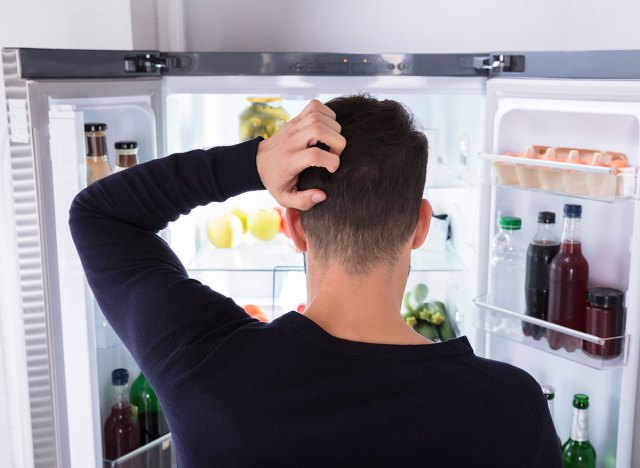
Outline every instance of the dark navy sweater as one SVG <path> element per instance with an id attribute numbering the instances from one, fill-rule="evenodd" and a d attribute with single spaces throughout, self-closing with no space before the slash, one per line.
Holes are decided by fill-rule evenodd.
<path id="1" fill-rule="evenodd" d="M 70 227 L 89 283 L 102 310 L 158 394 L 174 438 L 180 468 L 239 467 L 561 467 L 560 452 L 554 429 L 541 388 L 529 374 L 515 367 L 475 356 L 465 337 L 430 345 L 396 345 L 355 342 L 332 336 L 305 316 L 292 311 L 267 324 L 252 318 L 232 300 L 193 279 L 158 232 L 194 207 L 224 200 L 246 191 L 263 189 L 255 164 L 258 139 L 235 146 L 192 151 L 144 163 L 95 183 L 76 196 L 70 211 Z"/>

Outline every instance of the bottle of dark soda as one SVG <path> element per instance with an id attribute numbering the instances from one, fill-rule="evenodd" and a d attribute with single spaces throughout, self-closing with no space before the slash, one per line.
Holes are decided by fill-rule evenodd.
<path id="1" fill-rule="evenodd" d="M 564 208 L 565 219 L 560 250 L 551 262 L 550 270 L 548 321 L 579 331 L 585 331 L 585 322 L 586 294 L 588 285 L 589 265 L 582 253 L 581 244 L 581 205 L 566 204 Z M 547 337 L 550 347 L 555 350 L 563 347 L 570 352 L 582 347 L 582 340 L 557 331 L 547 330 Z"/>
<path id="2" fill-rule="evenodd" d="M 528 247 L 526 259 L 525 288 L 525 314 L 543 320 L 547 320 L 547 316 L 549 296 L 549 278 L 551 262 L 560 249 L 560 242 L 555 231 L 555 213 L 543 211 L 538 214 L 538 229 L 536 234 Z M 523 321 L 522 328 L 524 334 L 538 340 L 545 334 L 545 328 Z"/>

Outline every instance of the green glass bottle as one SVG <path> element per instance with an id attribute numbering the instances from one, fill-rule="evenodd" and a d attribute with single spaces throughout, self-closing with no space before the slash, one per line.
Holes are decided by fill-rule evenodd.
<path id="1" fill-rule="evenodd" d="M 140 428 L 140 441 L 141 445 L 146 444 L 169 432 L 168 427 L 157 397 L 154 391 L 142 373 L 141 373 L 132 384 L 130 392 L 130 402 L 134 416 L 137 416 Z"/>
<path id="2" fill-rule="evenodd" d="M 548 403 L 548 407 L 550 414 L 555 429 L 554 405 L 555 394 L 555 390 L 553 386 L 546 384 L 541 385 L 544 396 Z M 556 435 L 558 442 L 558 446 L 563 446 L 560 439 L 556 431 Z"/>
<path id="3" fill-rule="evenodd" d="M 569 438 L 562 447 L 562 454 L 563 464 L 565 468 L 596 468 L 596 454 L 595 450 L 589 441 L 588 426 L 588 415 L 589 399 L 587 395 L 583 394 L 575 394 L 573 402 L 573 417 L 572 421 L 571 434 Z"/>

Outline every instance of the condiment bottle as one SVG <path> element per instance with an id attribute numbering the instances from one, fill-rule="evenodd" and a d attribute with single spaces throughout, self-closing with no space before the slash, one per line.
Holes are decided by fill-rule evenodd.
<path id="1" fill-rule="evenodd" d="M 114 144 L 116 152 L 116 164 L 114 170 L 114 174 L 123 170 L 134 166 L 138 164 L 137 157 L 138 145 L 136 141 L 119 141 Z"/>
<path id="2" fill-rule="evenodd" d="M 583 256 L 581 246 L 581 217 L 582 209 L 581 205 L 565 204 L 564 209 L 564 225 L 559 253 L 552 259 L 550 265 L 548 321 L 579 331 L 585 331 L 585 317 L 586 293 L 588 285 L 589 267 L 587 260 Z M 571 336 L 549 329 L 547 329 L 547 338 L 551 349 L 558 349 L 562 347 L 571 352 L 582 347 L 582 339 Z"/>
<path id="3" fill-rule="evenodd" d="M 603 338 L 609 338 L 623 335 L 624 323 L 624 310 L 623 306 L 624 296 L 623 292 L 612 288 L 592 288 L 587 291 L 587 300 L 585 332 Z M 622 348 L 621 340 L 608 340 L 602 345 L 587 341 L 583 341 L 583 350 L 590 355 L 607 359 L 613 358 L 621 354 Z"/>
<path id="4" fill-rule="evenodd" d="M 108 160 L 107 146 L 106 141 L 106 135 L 107 125 L 104 123 L 86 123 L 84 126 L 86 141 L 87 152 L 86 159 L 86 169 L 87 185 L 91 185 L 94 182 L 112 174 L 112 170 Z"/>

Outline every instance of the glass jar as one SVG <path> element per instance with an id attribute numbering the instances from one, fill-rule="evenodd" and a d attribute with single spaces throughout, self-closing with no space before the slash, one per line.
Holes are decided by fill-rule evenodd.
<path id="1" fill-rule="evenodd" d="M 94 182 L 112 174 L 112 170 L 108 159 L 106 137 L 107 124 L 103 123 L 86 123 L 84 127 L 87 151 L 86 158 L 86 173 L 87 185 L 91 185 Z"/>
<path id="2" fill-rule="evenodd" d="M 119 141 L 114 144 L 116 152 L 116 164 L 114 168 L 114 174 L 123 170 L 138 165 L 137 157 L 138 145 L 136 141 Z"/>
<path id="3" fill-rule="evenodd" d="M 246 99 L 251 103 L 240 115 L 240 141 L 246 141 L 260 136 L 266 139 L 271 136 L 289 120 L 289 115 L 280 105 L 281 98 L 277 97 L 250 97 Z"/>
<path id="4" fill-rule="evenodd" d="M 608 338 L 620 336 L 624 333 L 624 309 L 623 304 L 624 296 L 623 292 L 612 288 L 592 288 L 587 291 L 587 301 L 585 327 L 585 332 L 603 338 Z M 621 354 L 622 348 L 621 338 L 618 340 L 608 340 L 602 345 L 587 341 L 583 341 L 583 350 L 588 354 L 597 357 L 607 359 L 613 358 Z"/>

